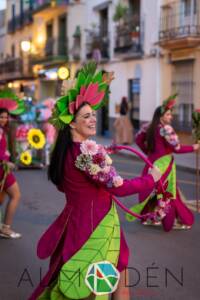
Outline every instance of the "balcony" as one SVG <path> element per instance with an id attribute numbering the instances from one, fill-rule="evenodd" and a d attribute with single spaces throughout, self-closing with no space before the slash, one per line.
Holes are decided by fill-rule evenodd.
<path id="1" fill-rule="evenodd" d="M 161 15 L 159 35 L 159 45 L 164 48 L 170 50 L 193 47 L 200 45 L 200 5 L 199 1 L 193 0 L 186 0 L 182 1 L 174 2 L 170 4 L 166 5 L 161 8 Z"/>
<path id="2" fill-rule="evenodd" d="M 12 81 L 13 80 L 17 79 L 32 78 L 32 73 L 31 64 L 26 60 L 23 61 L 22 58 L 8 58 L 4 60 L 6 61 L 0 62 L 0 82 Z"/>
<path id="3" fill-rule="evenodd" d="M 50 12 L 51 12 L 56 8 L 60 6 L 66 6 L 64 5 L 74 4 L 76 1 L 77 3 L 80 1 L 73 0 L 75 1 L 65 0 L 34 0 L 33 3 L 33 13 L 39 13 L 43 11 L 44 10 Z"/>
<path id="4" fill-rule="evenodd" d="M 141 56 L 142 54 L 141 30 L 140 17 L 137 15 L 126 15 L 126 16 L 122 21 L 122 22 L 117 24 L 115 30 L 115 43 L 114 50 L 115 54 L 124 54 L 132 56 Z"/>
<path id="5" fill-rule="evenodd" d="M 68 42 L 66 37 L 66 39 L 60 38 L 56 39 L 54 38 L 50 38 L 46 41 L 43 53 L 41 53 L 35 57 L 33 59 L 33 64 L 37 64 L 40 63 L 48 65 L 50 64 L 66 62 L 68 59 Z"/>
<path id="6" fill-rule="evenodd" d="M 33 10 L 37 12 L 42 10 L 45 9 L 51 5 L 52 5 L 53 1 L 49 0 L 35 0 L 33 3 Z"/>
<path id="7" fill-rule="evenodd" d="M 100 29 L 96 30 L 89 30 L 87 31 L 86 44 L 86 54 L 88 59 L 94 58 L 97 62 L 98 61 L 108 60 L 109 58 L 109 38 L 108 34 L 103 34 Z"/>
<path id="8" fill-rule="evenodd" d="M 13 33 L 17 30 L 21 29 L 23 26 L 31 24 L 33 21 L 32 12 L 31 10 L 27 10 L 21 15 L 17 16 L 9 21 L 8 22 L 8 33 Z"/>

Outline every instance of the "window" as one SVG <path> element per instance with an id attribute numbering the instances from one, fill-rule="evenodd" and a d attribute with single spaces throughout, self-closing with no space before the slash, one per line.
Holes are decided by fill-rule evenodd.
<path id="1" fill-rule="evenodd" d="M 191 15 L 192 14 L 196 14 L 197 12 L 197 0 L 182 0 L 183 5 L 184 9 L 184 16 L 186 16 L 186 17 Z"/>
<path id="2" fill-rule="evenodd" d="M 187 61 L 182 61 L 174 63 L 174 68 L 172 84 L 172 90 L 178 93 L 177 104 L 176 110 L 175 113 L 175 125 L 177 129 L 184 130 L 191 130 L 191 116 L 193 108 L 193 100 L 194 90 L 195 84 L 193 80 L 193 63 L 192 59 Z"/>

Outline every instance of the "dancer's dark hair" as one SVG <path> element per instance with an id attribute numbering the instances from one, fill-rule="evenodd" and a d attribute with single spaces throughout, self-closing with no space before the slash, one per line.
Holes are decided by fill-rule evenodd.
<path id="1" fill-rule="evenodd" d="M 50 164 L 48 168 L 48 179 L 52 181 L 55 185 L 59 185 L 61 183 L 63 176 L 64 168 L 64 164 L 66 156 L 67 151 L 69 151 L 72 147 L 73 142 L 72 140 L 71 129 L 69 124 L 65 124 L 67 125 L 63 129 L 58 131 L 57 139 L 53 150 L 51 154 Z M 88 104 L 89 103 L 85 102 L 81 104 L 81 106 L 76 110 L 74 121 L 76 120 L 76 116 L 79 111 L 83 106 L 88 105 Z"/>
<path id="2" fill-rule="evenodd" d="M 156 143 L 155 138 L 155 134 L 157 127 L 160 122 L 160 119 L 162 116 L 163 115 L 161 111 L 162 111 L 161 106 L 158 106 L 155 111 L 151 122 L 147 130 L 146 138 L 147 144 L 147 149 L 149 153 L 153 152 L 154 151 L 155 143 Z"/>

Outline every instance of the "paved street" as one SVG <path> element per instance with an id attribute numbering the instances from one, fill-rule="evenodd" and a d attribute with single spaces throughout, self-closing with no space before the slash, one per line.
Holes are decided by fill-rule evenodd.
<path id="1" fill-rule="evenodd" d="M 199 275 L 200 265 L 199 253 L 200 245 L 200 215 L 195 213 L 196 221 L 193 227 L 190 231 L 173 231 L 169 233 L 165 233 L 159 228 L 148 227 L 142 226 L 137 220 L 133 223 L 129 223 L 125 221 L 124 213 L 119 210 L 122 224 L 130 250 L 130 280 L 132 296 L 131 299 L 144 300 L 156 299 L 161 300 L 198 300 L 200 293 L 200 273 Z M 37 259 L 35 251 L 37 241 L 41 234 L 55 218 L 62 209 L 65 202 L 63 195 L 56 190 L 52 184 L 46 180 L 46 170 L 21 170 L 16 173 L 22 189 L 22 200 L 15 219 L 15 229 L 23 233 L 23 238 L 17 241 L 0 239 L 0 246 L 1 252 L 0 259 L 0 300 L 26 300 L 28 296 L 39 281 L 41 274 L 46 273 L 48 262 Z M 141 171 L 143 164 L 139 161 L 134 160 L 129 157 L 119 156 L 115 156 L 114 160 L 117 168 L 123 177 L 137 176 Z M 187 199 L 195 199 L 195 178 L 194 173 L 188 172 L 178 171 L 178 176 L 182 190 Z M 134 201 L 136 201 L 136 197 L 130 197 L 122 200 L 127 206 L 131 206 Z"/>

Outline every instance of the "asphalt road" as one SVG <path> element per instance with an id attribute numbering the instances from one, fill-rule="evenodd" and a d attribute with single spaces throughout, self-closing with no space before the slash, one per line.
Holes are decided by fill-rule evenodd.
<path id="1" fill-rule="evenodd" d="M 128 223 L 125 219 L 124 213 L 119 209 L 122 226 L 129 246 L 130 252 L 129 268 L 130 278 L 131 299 L 142 300 L 196 300 L 200 299 L 200 260 L 199 256 L 200 242 L 200 218 L 199 214 L 195 213 L 195 223 L 191 230 L 187 231 L 176 230 L 166 233 L 159 227 L 142 226 L 139 221 Z M 46 180 L 46 170 L 21 170 L 16 173 L 22 192 L 22 197 L 21 204 L 17 212 L 15 219 L 15 228 L 23 234 L 23 238 L 19 240 L 10 240 L 0 239 L 0 300 L 26 300 L 33 289 L 38 283 L 47 270 L 48 265 L 48 261 L 40 261 L 36 256 L 36 245 L 38 240 L 42 233 L 61 211 L 64 206 L 65 200 L 63 194 L 57 191 L 53 185 Z M 143 164 L 128 157 L 119 156 L 115 156 L 114 161 L 117 168 L 122 176 L 128 178 L 136 176 L 142 171 Z M 178 177 L 180 184 L 182 190 L 187 199 L 195 200 L 195 174 L 184 171 L 178 171 Z M 137 201 L 137 196 L 121 199 L 125 205 L 131 206 L 133 202 Z"/>

